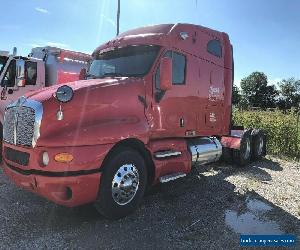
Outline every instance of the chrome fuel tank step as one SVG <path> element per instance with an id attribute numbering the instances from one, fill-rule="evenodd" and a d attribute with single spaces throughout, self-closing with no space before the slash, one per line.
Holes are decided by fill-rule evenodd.
<path id="1" fill-rule="evenodd" d="M 192 158 L 192 164 L 205 164 L 217 161 L 221 157 L 222 153 L 222 146 L 220 142 L 217 138 L 213 137 L 200 137 L 202 138 L 189 139 L 187 140 L 188 148 L 191 154 Z"/>
<path id="2" fill-rule="evenodd" d="M 180 151 L 168 150 L 166 151 L 161 151 L 157 152 L 154 154 L 155 158 L 159 159 L 171 157 L 180 156 L 181 154 L 181 152 Z"/>
<path id="3" fill-rule="evenodd" d="M 159 178 L 160 183 L 164 183 L 175 180 L 179 178 L 185 177 L 187 175 L 184 173 L 178 172 L 180 173 L 173 173 L 168 175 L 162 176 Z"/>

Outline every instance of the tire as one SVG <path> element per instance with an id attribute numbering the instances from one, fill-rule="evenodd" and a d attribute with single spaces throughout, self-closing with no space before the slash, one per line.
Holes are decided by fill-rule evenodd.
<path id="1" fill-rule="evenodd" d="M 258 129 L 254 129 L 252 132 L 252 159 L 255 160 L 260 160 L 262 157 L 266 155 L 266 137 L 262 130 Z"/>
<path id="2" fill-rule="evenodd" d="M 118 219 L 126 216 L 134 211 L 138 206 L 144 194 L 147 183 L 147 170 L 145 162 L 142 156 L 136 151 L 128 147 L 119 147 L 111 154 L 105 164 L 101 178 L 98 197 L 94 204 L 98 212 L 108 219 Z M 127 182 L 127 186 L 123 185 Z"/>
<path id="3" fill-rule="evenodd" d="M 238 167 L 241 167 L 246 165 L 250 163 L 252 155 L 252 143 L 251 130 L 247 130 L 243 135 L 241 139 L 240 145 L 240 149 L 238 150 L 234 149 L 233 152 L 233 157 L 234 163 L 236 163 Z"/>

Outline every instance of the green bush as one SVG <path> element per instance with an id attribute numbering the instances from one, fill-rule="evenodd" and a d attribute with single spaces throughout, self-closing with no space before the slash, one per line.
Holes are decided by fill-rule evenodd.
<path id="1" fill-rule="evenodd" d="M 297 113 L 292 110 L 285 113 L 278 110 L 274 111 L 233 111 L 233 120 L 235 125 L 242 125 L 246 128 L 259 128 L 264 130 L 267 136 L 267 153 L 269 154 L 292 157 L 295 158 L 300 159 L 300 151 L 299 153 L 300 143 L 299 132 L 297 128 Z"/>

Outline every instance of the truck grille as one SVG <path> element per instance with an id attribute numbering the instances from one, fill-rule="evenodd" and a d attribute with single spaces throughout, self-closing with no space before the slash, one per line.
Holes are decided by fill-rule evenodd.
<path id="1" fill-rule="evenodd" d="M 33 138 L 34 134 L 35 118 L 35 110 L 29 107 L 23 106 L 14 106 L 7 109 L 4 117 L 3 132 L 3 140 L 8 143 L 16 145 L 27 146 L 32 146 Z"/>

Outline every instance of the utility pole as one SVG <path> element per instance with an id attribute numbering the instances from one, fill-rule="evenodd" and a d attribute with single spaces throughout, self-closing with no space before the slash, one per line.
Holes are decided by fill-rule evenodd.
<path id="1" fill-rule="evenodd" d="M 117 37 L 119 34 L 119 26 L 120 12 L 120 0 L 118 0 L 118 4 L 117 15 Z"/>

